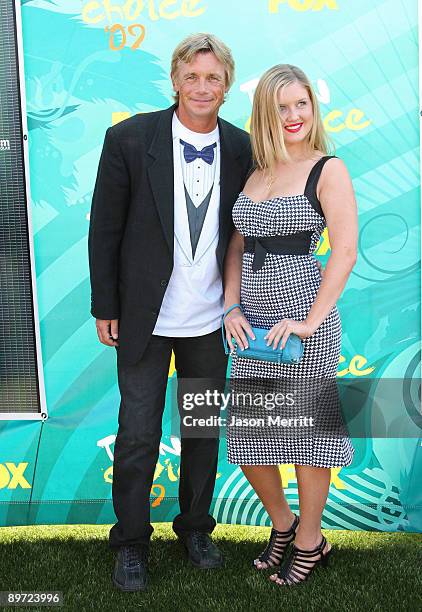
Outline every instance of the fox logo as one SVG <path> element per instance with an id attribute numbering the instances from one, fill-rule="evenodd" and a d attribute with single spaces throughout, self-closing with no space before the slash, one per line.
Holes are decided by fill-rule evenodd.
<path id="1" fill-rule="evenodd" d="M 31 486 L 24 476 L 24 473 L 28 465 L 28 462 L 24 462 L 17 464 L 9 462 L 4 463 L 0 463 L 0 489 L 15 489 L 19 487 L 26 489 L 31 488 Z"/>

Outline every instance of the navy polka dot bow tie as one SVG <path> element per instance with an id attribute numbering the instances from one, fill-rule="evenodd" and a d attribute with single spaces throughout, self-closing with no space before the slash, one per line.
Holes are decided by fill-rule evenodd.
<path id="1" fill-rule="evenodd" d="M 213 144 L 205 147 L 199 151 L 192 145 L 180 139 L 180 143 L 184 146 L 184 157 L 186 162 L 190 163 L 198 158 L 210 165 L 214 162 L 214 149 L 217 145 L 217 143 L 213 143 Z"/>

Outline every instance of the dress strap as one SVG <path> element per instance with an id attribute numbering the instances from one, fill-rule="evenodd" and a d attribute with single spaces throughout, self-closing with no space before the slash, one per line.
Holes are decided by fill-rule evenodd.
<path id="1" fill-rule="evenodd" d="M 314 209 L 323 217 L 324 217 L 321 205 L 317 197 L 317 187 L 320 176 L 323 168 L 326 162 L 336 156 L 325 156 L 319 159 L 316 163 L 312 168 L 307 181 L 304 194 L 308 199 Z"/>
<path id="2" fill-rule="evenodd" d="M 248 171 L 245 180 L 245 184 L 246 182 L 254 172 L 257 168 L 256 164 L 252 164 Z"/>

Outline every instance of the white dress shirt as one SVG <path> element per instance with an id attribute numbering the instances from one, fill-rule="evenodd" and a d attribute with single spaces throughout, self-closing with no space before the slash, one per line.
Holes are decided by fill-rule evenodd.
<path id="1" fill-rule="evenodd" d="M 219 131 L 217 126 L 212 132 L 204 134 L 193 132 L 187 128 L 181 123 L 176 114 L 174 114 L 174 120 L 176 136 L 179 135 L 180 150 L 184 185 L 192 200 L 193 204 L 197 207 L 201 204 L 209 192 L 214 183 L 217 158 L 216 149 L 214 149 L 214 159 L 211 165 L 199 158 L 189 163 L 186 162 L 184 156 L 184 145 L 180 144 L 180 140 L 193 145 L 198 150 L 214 143 L 219 143 Z"/>
<path id="2" fill-rule="evenodd" d="M 204 134 L 194 132 L 185 127 L 174 112 L 172 124 L 174 168 L 174 266 L 153 333 L 155 335 L 175 337 L 189 337 L 205 335 L 219 328 L 223 311 L 223 293 L 222 280 L 217 264 L 216 251 L 219 235 L 220 177 L 220 143 L 218 125 L 212 132 Z M 195 206 L 199 206 L 212 188 L 212 194 L 194 257 L 192 255 L 192 250 L 184 186 L 188 192 Z M 213 164 L 207 164 L 203 159 L 197 159 L 189 163 L 184 160 L 182 140 L 199 149 L 217 142 Z"/>

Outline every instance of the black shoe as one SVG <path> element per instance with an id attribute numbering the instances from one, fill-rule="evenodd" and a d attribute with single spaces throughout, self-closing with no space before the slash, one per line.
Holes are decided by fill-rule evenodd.
<path id="1" fill-rule="evenodd" d="M 147 584 L 148 558 L 148 554 L 146 549 L 142 547 L 132 546 L 123 546 L 118 551 L 115 563 L 114 572 L 112 578 L 114 585 L 122 591 L 129 592 L 142 591 L 146 589 Z"/>
<path id="2" fill-rule="evenodd" d="M 294 540 L 299 522 L 299 517 L 294 514 L 294 520 L 290 528 L 285 531 L 278 531 L 272 528 L 269 543 L 263 552 L 253 562 L 253 566 L 260 571 L 270 568 L 276 567 L 280 567 L 289 544 Z M 266 565 L 259 567 L 257 565 L 257 561 Z"/>
<path id="3" fill-rule="evenodd" d="M 300 549 L 293 545 L 291 554 L 286 564 L 277 573 L 270 576 L 271 580 L 282 586 L 291 586 L 299 584 L 305 581 L 310 577 L 317 566 L 327 567 L 329 558 L 332 551 L 324 536 L 319 544 L 314 550 L 306 550 Z"/>
<path id="4" fill-rule="evenodd" d="M 221 552 L 212 541 L 208 533 L 198 531 L 194 531 L 177 535 L 185 547 L 188 554 L 189 559 L 194 566 L 201 569 L 209 569 L 221 567 L 223 564 L 223 557 Z"/>

